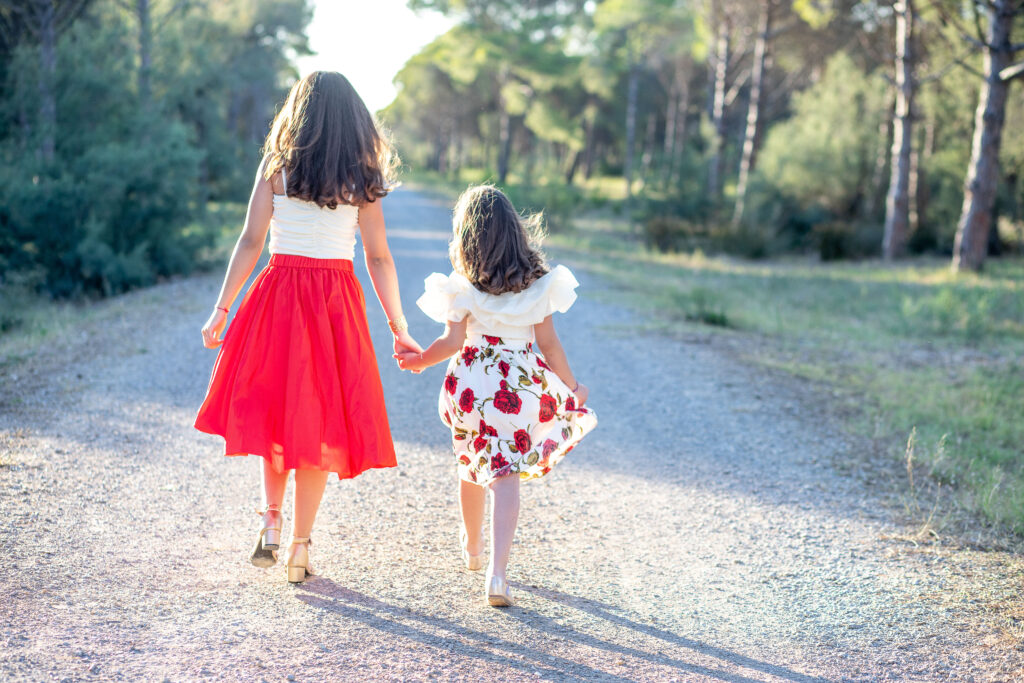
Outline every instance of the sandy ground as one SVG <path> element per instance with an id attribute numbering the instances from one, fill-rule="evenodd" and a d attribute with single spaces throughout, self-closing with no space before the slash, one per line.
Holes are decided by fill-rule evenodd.
<path id="1" fill-rule="evenodd" d="M 74 333 L 0 376 L 0 537 L 6 541 L 0 564 L 0 677 L 5 680 L 487 680 L 630 681 L 1023 680 L 1024 654 L 978 615 L 980 599 L 1019 591 L 1021 577 L 992 562 L 986 570 L 899 540 L 904 531 L 887 502 L 848 472 L 860 446 L 800 394 L 705 344 L 648 336 L 630 313 L 605 302 L 608 286 L 571 262 L 582 284 L 580 302 L 557 322 L 575 370 L 589 385 L 601 425 L 550 477 L 525 485 L 520 529 L 510 571 L 517 607 L 502 611 L 484 606 L 482 576 L 459 568 L 454 467 L 435 408 L 442 368 L 412 377 L 391 364 L 388 331 L 361 266 L 400 465 L 329 486 L 314 535 L 314 560 L 322 575 L 298 587 L 287 584 L 282 566 L 260 571 L 245 562 L 258 528 L 259 477 L 255 458 L 223 458 L 220 441 L 190 428 L 215 356 L 200 344 L 199 329 L 216 295 L 220 274 L 184 279 L 98 305 L 102 312 Z M 448 211 L 438 200 L 403 189 L 384 205 L 413 332 L 426 343 L 439 330 L 413 306 L 427 273 L 445 270 Z"/>

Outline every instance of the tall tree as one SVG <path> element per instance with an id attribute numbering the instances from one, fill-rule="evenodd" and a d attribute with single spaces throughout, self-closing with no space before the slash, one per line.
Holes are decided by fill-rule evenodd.
<path id="1" fill-rule="evenodd" d="M 39 107 L 38 114 L 38 154 L 42 162 L 53 162 L 57 132 L 57 94 L 55 90 L 57 63 L 57 43 L 60 33 L 85 11 L 92 0 L 9 0 L 4 3 L 5 9 L 20 18 L 21 26 L 27 29 L 38 44 L 39 77 L 38 84 Z"/>
<path id="2" fill-rule="evenodd" d="M 759 0 L 759 18 L 755 42 L 748 109 L 737 185 L 732 223 L 734 227 L 738 226 L 742 218 L 749 176 L 755 165 L 757 147 L 759 142 L 762 105 L 762 94 L 773 21 L 773 14 L 776 10 L 776 0 Z"/>
<path id="3" fill-rule="evenodd" d="M 910 215 L 911 177 L 915 80 L 915 69 L 914 28 L 916 11 L 913 0 L 898 0 L 893 5 L 896 21 L 895 81 L 896 87 L 895 109 L 893 119 L 893 139 L 891 151 L 890 180 L 886 203 L 886 214 L 883 239 L 883 258 L 890 260 L 904 255 L 909 231 Z"/>
<path id="4" fill-rule="evenodd" d="M 1014 52 L 1024 49 L 1024 45 L 1013 43 L 1011 37 L 1014 21 L 1024 13 L 1024 4 L 1019 0 L 987 0 L 983 3 L 971 3 L 980 27 L 982 12 L 987 28 L 978 38 L 983 55 L 983 81 L 979 92 L 971 154 L 964 184 L 964 199 L 954 243 L 952 266 L 954 272 L 963 269 L 977 271 L 981 269 L 988 251 L 989 234 L 994 222 L 994 210 L 999 177 L 999 159 L 1010 81 L 1024 75 L 1024 69 L 1013 66 Z"/>

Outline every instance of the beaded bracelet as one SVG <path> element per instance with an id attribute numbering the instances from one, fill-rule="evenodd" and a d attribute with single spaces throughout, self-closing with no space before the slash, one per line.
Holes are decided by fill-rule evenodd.
<path id="1" fill-rule="evenodd" d="M 388 324 L 392 332 L 396 336 L 408 330 L 408 324 L 404 314 L 395 320 L 388 320 Z"/>

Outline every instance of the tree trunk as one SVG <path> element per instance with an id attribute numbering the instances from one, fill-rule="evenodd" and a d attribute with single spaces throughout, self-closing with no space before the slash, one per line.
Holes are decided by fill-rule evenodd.
<path id="1" fill-rule="evenodd" d="M 653 159 L 656 133 L 657 117 L 654 111 L 648 113 L 647 118 L 643 153 L 641 159 L 641 169 L 640 176 L 642 185 L 646 185 Z"/>
<path id="2" fill-rule="evenodd" d="M 911 233 L 927 227 L 928 219 L 928 209 L 931 197 L 928 183 L 927 166 L 934 153 L 936 124 L 935 117 L 931 116 L 925 122 L 920 153 L 914 156 L 914 166 L 912 176 L 913 193 L 911 197 L 913 204 L 911 227 Z"/>
<path id="3" fill-rule="evenodd" d="M 885 172 L 888 161 L 890 149 L 892 145 L 893 129 L 893 120 L 895 109 L 895 103 L 893 94 L 892 102 L 886 109 L 887 114 L 882 119 L 879 124 L 877 137 L 879 141 L 874 168 L 872 172 L 867 198 L 863 210 L 863 216 L 870 221 L 874 220 L 879 198 L 884 188 Z"/>
<path id="4" fill-rule="evenodd" d="M 711 144 L 711 156 L 708 171 L 708 192 L 713 200 L 717 200 L 721 193 L 722 158 L 725 133 L 725 112 L 726 82 L 730 48 L 728 21 L 724 18 L 719 21 L 715 48 L 712 111 L 713 138 Z"/>
<path id="5" fill-rule="evenodd" d="M 150 7 L 150 0 L 136 0 L 137 19 L 139 24 L 139 57 L 138 88 L 140 100 L 144 109 L 150 109 L 152 104 L 151 83 L 151 69 L 152 33 Z"/>
<path id="6" fill-rule="evenodd" d="M 592 176 L 594 168 L 596 141 L 595 130 L 596 106 L 592 102 L 588 108 L 586 115 L 584 126 L 584 148 L 583 155 L 584 177 L 589 180 Z"/>
<path id="7" fill-rule="evenodd" d="M 1013 0 L 994 0 L 985 6 L 988 22 L 983 66 L 985 79 L 980 88 L 970 162 L 966 173 L 964 199 L 954 243 L 952 266 L 954 273 L 962 269 L 977 271 L 982 267 L 987 251 L 999 176 L 999 156 L 1009 84 L 1000 77 L 1000 72 L 1010 64 L 1012 58 L 1010 34 L 1015 12 Z"/>
<path id="8" fill-rule="evenodd" d="M 38 5 L 38 12 L 40 75 L 38 86 L 40 100 L 39 105 L 39 157 L 45 164 L 54 160 L 57 123 L 55 82 L 56 78 L 56 58 L 57 24 L 56 5 L 52 2 L 45 2 Z"/>
<path id="9" fill-rule="evenodd" d="M 760 136 L 760 120 L 762 105 L 763 82 L 772 21 L 772 0 L 761 0 L 761 8 L 758 31 L 755 45 L 750 94 L 744 139 L 732 223 L 734 228 L 739 226 L 745 207 L 745 198 L 750 174 L 754 169 L 756 161 L 756 154 Z"/>
<path id="10" fill-rule="evenodd" d="M 681 74 L 677 70 L 677 76 L 680 82 L 678 94 L 679 103 L 676 109 L 675 133 L 673 139 L 673 144 L 670 155 L 668 186 L 673 188 L 676 184 L 679 171 L 682 152 L 685 147 L 687 127 L 687 120 L 690 103 L 689 61 L 687 67 Z"/>
<path id="11" fill-rule="evenodd" d="M 889 189 L 886 201 L 886 213 L 883 242 L 883 256 L 887 261 L 904 256 L 909 228 L 911 155 L 912 147 L 912 118 L 915 83 L 913 74 L 915 55 L 913 47 L 913 36 L 915 13 L 913 0 L 900 0 L 893 5 L 896 16 L 896 99 L 891 157 L 891 172 Z"/>
<path id="12" fill-rule="evenodd" d="M 583 150 L 577 150 L 572 155 L 572 160 L 565 174 L 565 185 L 572 185 L 573 181 L 581 163 L 583 156 Z"/>
<path id="13" fill-rule="evenodd" d="M 626 198 L 627 210 L 630 204 L 632 196 L 633 164 L 636 130 L 637 105 L 639 81 L 639 67 L 633 62 L 630 66 L 627 93 L 626 128 L 626 145 L 624 167 L 624 175 L 626 186 Z"/>
<path id="14" fill-rule="evenodd" d="M 503 104 L 499 117 L 499 142 L 498 173 L 499 182 L 504 183 L 507 177 L 510 159 L 512 139 L 512 126 L 511 117 L 507 111 Z"/>
<path id="15" fill-rule="evenodd" d="M 667 188 L 670 180 L 673 155 L 675 147 L 675 133 L 678 117 L 680 79 L 679 74 L 680 68 L 677 64 L 668 95 L 663 144 L 662 175 L 663 187 Z"/>

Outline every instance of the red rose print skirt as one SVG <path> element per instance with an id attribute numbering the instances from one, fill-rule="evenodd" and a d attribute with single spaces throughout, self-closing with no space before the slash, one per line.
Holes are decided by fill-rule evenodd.
<path id="1" fill-rule="evenodd" d="M 597 423 L 596 415 L 588 408 L 576 406 L 574 394 L 525 340 L 506 343 L 498 337 L 482 336 L 468 338 L 462 351 L 450 361 L 439 399 L 439 414 L 451 430 L 460 479 L 487 485 L 499 477 L 515 473 L 525 481 L 546 475 Z"/>
<path id="2" fill-rule="evenodd" d="M 260 455 L 277 471 L 307 469 L 335 472 L 339 478 L 351 478 L 370 468 L 393 467 L 396 463 L 377 363 L 369 333 L 362 290 L 349 260 L 313 258 L 275 253 L 248 291 L 226 333 L 212 372 L 207 394 L 194 423 L 197 430 L 225 437 L 225 455 Z"/>

